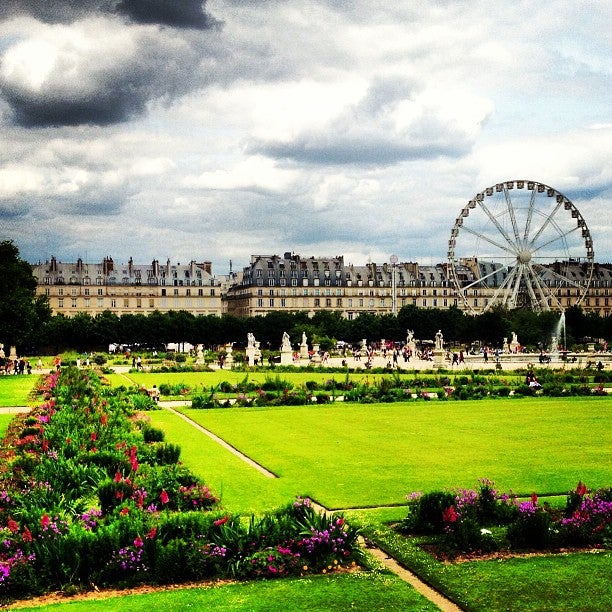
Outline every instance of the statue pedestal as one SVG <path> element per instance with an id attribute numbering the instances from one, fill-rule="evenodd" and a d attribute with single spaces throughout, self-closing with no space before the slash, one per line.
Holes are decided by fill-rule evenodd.
<path id="1" fill-rule="evenodd" d="M 232 353 L 232 346 L 233 345 L 229 344 L 227 345 L 226 346 L 226 357 L 224 362 L 224 366 L 226 366 L 228 370 L 233 368 L 234 359 Z"/>
<path id="2" fill-rule="evenodd" d="M 318 344 L 313 344 L 313 350 L 312 363 L 319 364 L 323 361 L 322 360 L 319 350 L 320 350 L 320 345 Z"/>
<path id="3" fill-rule="evenodd" d="M 281 361 L 280 359 L 280 364 L 283 365 L 291 365 L 293 364 L 293 360 L 292 351 L 290 350 L 284 350 L 282 349 L 280 353 Z"/>
<path id="4" fill-rule="evenodd" d="M 251 367 L 255 365 L 255 356 L 256 350 L 254 346 L 247 346 L 246 351 L 246 353 L 247 365 Z"/>
<path id="5" fill-rule="evenodd" d="M 304 343 L 300 345 L 300 358 L 303 359 L 309 359 L 308 345 Z"/>
<path id="6" fill-rule="evenodd" d="M 445 363 L 445 354 L 444 350 L 439 349 L 435 349 L 433 353 L 434 357 L 434 367 L 439 368 L 440 368 L 444 367 Z"/>

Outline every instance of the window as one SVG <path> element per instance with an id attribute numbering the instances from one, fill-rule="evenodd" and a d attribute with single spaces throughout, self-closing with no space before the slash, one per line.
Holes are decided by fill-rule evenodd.
<path id="1" fill-rule="evenodd" d="M 90 308 L 90 298 L 88 297 L 84 299 L 84 307 L 86 308 Z"/>
<path id="2" fill-rule="evenodd" d="M 112 298 L 114 299 L 111 299 L 111 308 L 116 308 L 116 299 Z"/>
<path id="3" fill-rule="evenodd" d="M 97 307 L 99 308 L 103 308 L 103 298 L 97 298 Z"/>
<path id="4" fill-rule="evenodd" d="M 257 307 L 262 308 L 263 308 L 263 300 L 262 298 L 258 298 L 257 301 Z"/>
<path id="5" fill-rule="evenodd" d="M 320 307 L 320 300 L 319 298 L 315 298 L 314 301 L 314 306 L 316 307 Z"/>
<path id="6" fill-rule="evenodd" d="M 58 308 L 63 308 L 63 298 L 59 298 L 58 301 Z"/>
<path id="7" fill-rule="evenodd" d="M 129 308 L 129 299 L 124 299 L 123 302 L 123 307 L 125 308 Z"/>
<path id="8" fill-rule="evenodd" d="M 72 298 L 71 302 L 71 306 L 72 308 L 76 308 L 77 306 L 77 300 L 76 298 Z"/>
<path id="9" fill-rule="evenodd" d="M 270 298 L 269 303 L 269 307 L 272 308 L 274 307 L 274 299 L 272 298 Z"/>

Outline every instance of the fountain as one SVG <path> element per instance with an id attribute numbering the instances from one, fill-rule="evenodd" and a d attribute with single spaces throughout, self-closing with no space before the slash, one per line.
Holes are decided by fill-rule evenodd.
<path id="1" fill-rule="evenodd" d="M 560 350 L 564 353 L 567 349 L 566 344 L 566 324 L 565 313 L 563 310 L 557 325 L 554 338 L 556 338 L 560 346 Z M 557 352 L 559 350 L 559 346 L 553 346 L 552 349 Z"/>

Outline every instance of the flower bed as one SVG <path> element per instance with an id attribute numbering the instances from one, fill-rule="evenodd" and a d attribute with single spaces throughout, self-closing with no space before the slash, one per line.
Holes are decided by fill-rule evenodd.
<path id="1" fill-rule="evenodd" d="M 164 442 L 163 432 L 151 428 L 145 411 L 158 408 L 148 396 L 105 388 L 93 374 L 67 368 L 48 377 L 40 387 L 47 400 L 29 414 L 15 419 L 4 442 L 0 472 L 0 596 L 5 599 L 63 589 L 77 589 L 118 584 L 184 582 L 210 577 L 269 577 L 325 570 L 354 562 L 360 558 L 356 530 L 348 525 L 341 516 L 317 513 L 306 498 L 248 522 L 223 512 L 214 493 L 179 463 L 180 447 Z"/>
<path id="2" fill-rule="evenodd" d="M 491 481 L 481 480 L 479 490 L 438 491 L 425 494 L 413 493 L 408 496 L 408 515 L 399 527 L 400 531 L 409 534 L 425 534 L 433 537 L 426 546 L 440 556 L 450 559 L 462 554 L 486 554 L 495 551 L 553 550 L 566 547 L 610 548 L 612 544 L 612 488 L 589 491 L 584 484 L 578 483 L 577 489 L 568 494 L 564 510 L 555 508 L 547 502 L 542 503 L 534 492 L 528 501 L 519 502 L 514 494 L 499 494 Z"/>

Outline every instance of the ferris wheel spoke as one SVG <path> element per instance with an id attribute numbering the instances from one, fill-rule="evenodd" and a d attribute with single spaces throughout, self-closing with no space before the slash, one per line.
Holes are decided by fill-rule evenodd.
<path id="1" fill-rule="evenodd" d="M 515 243 L 513 243 L 511 238 L 497 219 L 483 202 L 480 202 L 481 208 L 485 213 L 489 219 L 494 225 L 497 229 L 502 237 L 506 240 L 509 246 L 516 250 L 517 246 Z"/>
<path id="2" fill-rule="evenodd" d="M 520 240 L 515 211 L 513 206 L 508 188 L 504 185 L 503 191 L 505 196 L 506 204 L 511 221 L 512 226 L 515 239 L 515 244 L 518 245 L 520 244 Z"/>
<path id="3" fill-rule="evenodd" d="M 550 267 L 537 263 L 535 263 L 534 266 L 541 270 L 543 274 L 549 275 L 560 282 L 559 288 L 563 286 L 576 288 L 581 290 L 584 288 L 582 283 L 579 281 L 575 281 L 563 275 L 556 272 Z"/>
<path id="4" fill-rule="evenodd" d="M 507 298 L 510 293 L 509 289 L 512 285 L 512 281 L 514 276 L 516 272 L 516 268 L 513 268 L 508 275 L 501 285 L 497 288 L 493 295 L 491 299 L 491 304 L 495 304 L 497 301 L 499 296 L 503 294 L 505 296 L 502 302 L 505 306 L 507 303 Z"/>
<path id="5" fill-rule="evenodd" d="M 523 266 L 524 265 L 520 264 L 515 267 L 516 271 L 514 283 L 512 287 L 511 305 L 515 307 L 518 301 L 518 296 L 521 284 L 521 280 L 523 276 Z"/>
<path id="6" fill-rule="evenodd" d="M 532 254 L 536 253 L 543 248 L 552 244 L 560 240 L 563 242 L 565 248 L 567 249 L 567 243 L 566 238 L 577 231 L 579 228 L 575 227 L 565 232 L 561 232 L 556 236 L 555 236 L 546 242 L 540 244 L 535 248 L 533 249 Z"/>
<path id="7" fill-rule="evenodd" d="M 531 286 L 535 287 L 540 296 L 539 303 L 544 306 L 545 311 L 550 309 L 550 305 L 548 301 L 551 298 L 555 300 L 557 306 L 561 305 L 556 295 L 549 288 L 544 285 L 543 280 L 534 268 L 535 266 L 529 264 L 529 274 L 532 279 Z"/>
<path id="8" fill-rule="evenodd" d="M 482 240 L 496 247 L 501 250 L 510 254 L 513 258 L 516 254 L 514 249 L 511 249 L 504 245 L 494 240 L 486 235 L 471 229 L 471 228 L 463 226 L 462 228 L 465 232 L 469 233 Z"/>
<path id="9" fill-rule="evenodd" d="M 562 202 L 558 202 L 558 203 L 552 212 L 547 217 L 538 230 L 531 240 L 529 245 L 533 245 L 548 226 L 550 224 L 554 222 L 554 217 L 557 213 L 561 207 Z"/>
<path id="10" fill-rule="evenodd" d="M 502 272 L 509 269 L 509 265 L 504 265 L 501 267 L 496 269 L 484 276 L 480 277 L 473 282 L 463 287 L 464 289 L 468 289 L 482 284 L 482 282 L 489 278 Z"/>
<path id="11" fill-rule="evenodd" d="M 536 189 L 535 185 L 531 192 L 530 200 L 528 205 L 528 209 L 524 232 L 523 240 L 526 244 L 528 237 L 529 233 L 531 229 L 531 225 L 533 214 L 536 198 Z"/>

